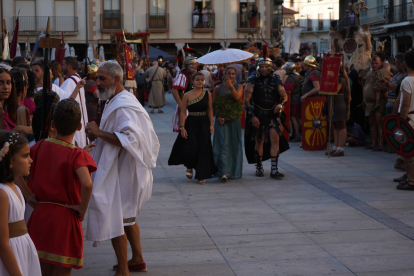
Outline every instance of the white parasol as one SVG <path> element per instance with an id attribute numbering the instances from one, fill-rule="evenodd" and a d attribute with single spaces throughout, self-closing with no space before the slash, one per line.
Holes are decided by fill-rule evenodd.
<path id="1" fill-rule="evenodd" d="M 65 57 L 71 56 L 70 53 L 70 48 L 68 44 L 66 42 L 65 47 Z"/>
<path id="2" fill-rule="evenodd" d="M 205 55 L 198 59 L 197 58 L 197 63 L 205 65 L 227 65 L 236 63 L 240 63 L 250 59 L 253 57 L 253 54 L 249 52 L 231 48 L 230 49 L 222 48 L 222 49 L 215 51 Z"/>
<path id="3" fill-rule="evenodd" d="M 101 45 L 99 49 L 99 59 L 105 60 L 104 47 Z"/>
<path id="4" fill-rule="evenodd" d="M 70 47 L 70 56 L 75 57 L 76 57 L 75 51 L 74 47 Z"/>
<path id="5" fill-rule="evenodd" d="M 93 60 L 94 58 L 92 46 L 88 46 L 87 53 L 87 57 L 90 59 L 88 60 Z"/>

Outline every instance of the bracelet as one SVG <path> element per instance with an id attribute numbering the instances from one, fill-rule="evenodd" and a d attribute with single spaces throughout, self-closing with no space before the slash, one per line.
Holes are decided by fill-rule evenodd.
<path id="1" fill-rule="evenodd" d="M 180 126 L 180 128 L 184 128 L 186 126 Z"/>

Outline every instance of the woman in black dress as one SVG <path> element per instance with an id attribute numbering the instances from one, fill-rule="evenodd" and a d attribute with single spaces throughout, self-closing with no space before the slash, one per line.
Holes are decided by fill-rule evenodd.
<path id="1" fill-rule="evenodd" d="M 174 144 L 170 157 L 168 161 L 168 165 L 179 165 L 183 164 L 187 169 L 186 174 L 187 178 L 192 179 L 193 175 L 192 169 L 195 169 L 196 173 L 195 177 L 200 184 L 204 184 L 206 179 L 212 178 L 217 171 L 217 168 L 214 162 L 211 140 L 211 135 L 214 131 L 213 122 L 212 97 L 208 91 L 204 91 L 205 79 L 203 73 L 195 73 L 192 77 L 194 89 L 186 93 L 182 100 L 180 115 L 180 122 L 181 132 L 178 136 Z M 188 116 L 186 119 L 186 112 L 188 108 Z"/>

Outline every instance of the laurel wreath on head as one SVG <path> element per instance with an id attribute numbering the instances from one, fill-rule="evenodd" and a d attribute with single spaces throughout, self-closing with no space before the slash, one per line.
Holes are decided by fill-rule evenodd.
<path id="1" fill-rule="evenodd" d="M 213 112 L 215 116 L 224 118 L 227 120 L 235 120 L 240 118 L 243 111 L 243 108 L 240 102 L 240 101 L 234 99 L 231 93 L 221 95 L 216 98 L 213 102 Z"/>

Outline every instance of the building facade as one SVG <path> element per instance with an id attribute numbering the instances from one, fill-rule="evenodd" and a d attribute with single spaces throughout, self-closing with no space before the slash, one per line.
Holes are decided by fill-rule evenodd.
<path id="1" fill-rule="evenodd" d="M 402 0 L 366 0 L 366 6 L 370 9 L 367 11 L 364 10 L 361 14 L 361 24 L 370 24 L 370 31 L 372 40 L 373 50 L 378 48 L 379 42 L 384 43 L 384 47 L 383 51 L 390 57 L 395 57 L 396 54 L 405 52 L 409 49 L 414 47 L 414 4 L 412 1 Z M 346 13 L 349 3 L 353 3 L 357 1 L 340 1 L 340 13 L 345 20 L 343 21 L 347 21 Z"/>
<path id="2" fill-rule="evenodd" d="M 317 49 L 325 49 L 329 27 L 330 11 L 327 6 L 332 6 L 332 12 L 338 11 L 338 7 L 334 5 L 335 0 L 310 0 L 306 3 L 293 1 L 283 3 L 283 0 L 2 0 L 1 16 L 5 21 L 9 34 L 13 35 L 16 16 L 20 16 L 19 41 L 22 51 L 27 40 L 33 45 L 38 32 L 45 31 L 48 16 L 51 20 L 51 29 L 52 37 L 59 37 L 63 31 L 65 41 L 70 47 L 74 47 L 77 56 L 83 58 L 86 54 L 88 45 L 104 46 L 107 59 L 111 58 L 110 39 L 112 32 L 132 32 L 147 31 L 151 33 L 150 44 L 158 47 L 167 52 L 174 53 L 186 44 L 202 53 L 206 53 L 209 49 L 214 50 L 224 46 L 229 47 L 243 48 L 247 42 L 246 36 L 254 29 L 259 42 L 263 40 L 269 41 L 274 37 L 279 37 L 282 26 L 289 26 L 293 23 L 303 26 L 310 26 L 303 31 L 302 38 L 303 42 L 311 41 L 315 44 Z M 319 25 L 322 19 L 324 25 Z"/>

